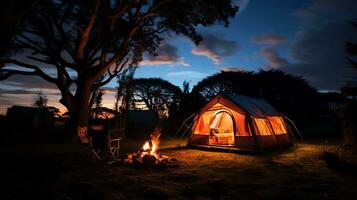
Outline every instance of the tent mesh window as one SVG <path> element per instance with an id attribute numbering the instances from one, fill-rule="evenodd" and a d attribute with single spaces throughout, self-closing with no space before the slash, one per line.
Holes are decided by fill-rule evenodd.
<path id="1" fill-rule="evenodd" d="M 267 119 L 261 118 L 254 118 L 254 120 L 258 130 L 258 134 L 263 136 L 268 135 L 272 135 L 272 131 L 270 127 L 269 122 Z"/>
<path id="2" fill-rule="evenodd" d="M 268 117 L 270 123 L 273 129 L 275 134 L 278 135 L 287 134 L 287 131 L 283 121 L 283 118 L 279 116 L 275 116 L 273 117 Z"/>

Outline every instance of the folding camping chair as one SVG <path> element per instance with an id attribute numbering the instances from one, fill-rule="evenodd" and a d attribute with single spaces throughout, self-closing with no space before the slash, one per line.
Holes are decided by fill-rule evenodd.
<path id="1" fill-rule="evenodd" d="M 98 159 L 96 160 L 101 160 L 101 158 L 98 153 L 93 146 L 93 141 L 91 137 L 89 137 L 88 132 L 88 128 L 86 127 L 79 127 L 78 130 L 78 135 L 79 143 L 83 148 L 83 146 L 87 147 L 85 149 L 89 148 L 89 153 L 86 149 L 85 153 L 88 154 L 88 153 L 92 156 L 93 160 Z M 82 147 L 80 150 L 83 151 Z"/>
<path id="2" fill-rule="evenodd" d="M 120 144 L 121 138 L 116 136 L 116 135 L 105 129 L 103 125 L 89 125 L 87 130 L 83 129 L 87 127 L 82 127 L 82 129 L 78 131 L 78 135 L 80 140 L 82 144 L 87 144 L 94 160 L 100 160 L 105 161 L 109 164 L 119 161 L 119 156 Z"/>

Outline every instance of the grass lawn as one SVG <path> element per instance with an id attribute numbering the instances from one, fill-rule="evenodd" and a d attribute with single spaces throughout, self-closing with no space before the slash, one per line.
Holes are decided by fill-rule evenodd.
<path id="1" fill-rule="evenodd" d="M 100 162 L 95 162 L 79 153 L 77 148 L 73 145 L 14 145 L 0 149 L 1 162 L 0 181 L 1 194 L 0 199 L 137 199 L 357 199 L 357 176 L 330 171 L 319 157 L 324 149 L 336 149 L 335 145 L 325 146 L 315 143 L 301 143 L 298 147 L 274 152 L 264 155 L 243 155 L 231 153 L 213 152 L 183 148 L 168 148 L 183 145 L 185 141 L 162 141 L 160 153 L 175 158 L 179 161 L 179 166 L 160 170 L 149 170 L 137 169 L 122 165 L 107 165 Z M 141 145 L 143 141 L 124 141 L 122 153 L 129 152 Z"/>

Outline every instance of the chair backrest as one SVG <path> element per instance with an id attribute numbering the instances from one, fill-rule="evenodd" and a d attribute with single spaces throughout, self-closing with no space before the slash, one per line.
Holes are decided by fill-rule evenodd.
<path id="1" fill-rule="evenodd" d="M 89 130 L 98 131 L 104 130 L 104 126 L 102 125 L 90 125 L 89 128 Z"/>
<path id="2" fill-rule="evenodd" d="M 109 132 L 109 139 L 113 139 L 124 138 L 125 134 L 124 131 L 126 130 L 122 129 L 110 129 Z"/>
<path id="3" fill-rule="evenodd" d="M 83 144 L 89 144 L 90 142 L 89 136 L 88 134 L 88 130 L 86 126 L 84 127 L 78 127 L 78 131 L 77 132 L 79 140 L 80 143 Z"/>
<path id="4" fill-rule="evenodd" d="M 88 130 L 88 134 L 89 134 L 91 140 L 90 144 L 92 148 L 103 148 L 107 147 L 108 143 L 108 130 L 103 127 L 105 126 L 101 125 L 90 125 Z"/>

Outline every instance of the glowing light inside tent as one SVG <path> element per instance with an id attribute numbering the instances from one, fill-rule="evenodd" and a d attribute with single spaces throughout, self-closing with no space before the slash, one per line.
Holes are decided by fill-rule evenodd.
<path id="1" fill-rule="evenodd" d="M 279 116 L 275 116 L 271 117 L 268 117 L 270 123 L 273 129 L 275 134 L 277 135 L 286 134 L 287 132 L 286 127 L 285 127 L 283 118 Z"/>
<path id="2" fill-rule="evenodd" d="M 258 134 L 261 135 L 272 135 L 272 131 L 270 127 L 269 122 L 267 119 L 261 118 L 254 118 L 255 123 L 258 130 Z"/>

